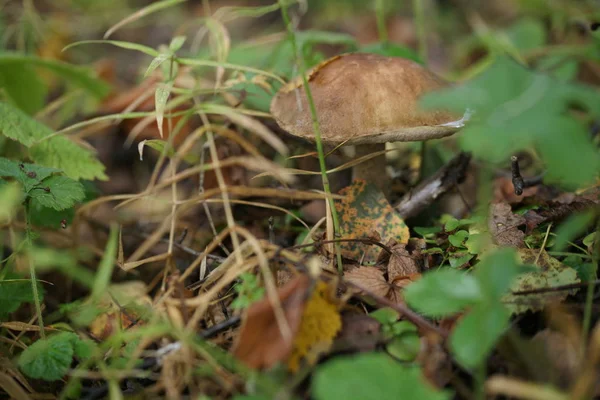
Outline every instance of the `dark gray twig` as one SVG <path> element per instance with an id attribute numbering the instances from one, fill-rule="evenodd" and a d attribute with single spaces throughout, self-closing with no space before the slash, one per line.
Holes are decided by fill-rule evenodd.
<path id="1" fill-rule="evenodd" d="M 394 207 L 399 214 L 405 219 L 416 215 L 432 203 L 443 194 L 455 187 L 465 179 L 466 175 L 466 171 L 471 159 L 471 153 L 461 152 L 432 176 L 424 181 L 404 196 Z"/>
<path id="2" fill-rule="evenodd" d="M 511 165 L 512 181 L 514 189 L 515 194 L 520 196 L 523 192 L 524 188 L 535 186 L 541 184 L 543 180 L 543 175 L 526 179 L 521 176 L 519 162 L 517 156 L 511 156 Z"/>

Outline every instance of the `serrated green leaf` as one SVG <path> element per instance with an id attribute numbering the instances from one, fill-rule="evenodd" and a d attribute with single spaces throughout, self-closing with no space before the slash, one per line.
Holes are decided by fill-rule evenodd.
<path id="1" fill-rule="evenodd" d="M 29 192 L 33 202 L 35 202 L 44 207 L 52 208 L 58 211 L 67 209 L 73 207 L 78 202 L 82 201 L 85 197 L 83 185 L 73 179 L 63 176 L 51 176 L 41 182 L 39 186 Z"/>
<path id="2" fill-rule="evenodd" d="M 8 104 L 0 102 L 0 132 L 6 136 L 30 148 L 31 159 L 43 166 L 61 169 L 67 175 L 75 179 L 108 179 L 104 173 L 104 167 L 95 157 L 90 150 L 81 147 L 64 137 L 60 136 L 44 139 L 53 134 L 52 130 L 29 116 L 20 110 Z"/>
<path id="3" fill-rule="evenodd" d="M 318 367 L 315 373 L 312 383 L 312 394 L 316 400 L 344 399 L 349 400 L 378 400 L 402 397 L 407 399 L 434 400 L 451 399 L 451 394 L 447 391 L 439 391 L 426 382 L 419 369 L 415 367 L 408 367 L 392 360 L 389 356 L 379 353 L 366 353 L 353 356 L 345 356 L 335 358 Z"/>
<path id="4" fill-rule="evenodd" d="M 420 279 L 408 285 L 404 290 L 404 297 L 407 303 L 414 309 L 425 315 L 433 317 L 441 317 L 454 314 L 462 310 L 466 307 L 480 301 L 485 295 L 482 291 L 477 281 L 473 276 L 461 271 L 448 268 L 444 268 L 438 270 L 429 272 Z"/>
<path id="5" fill-rule="evenodd" d="M 44 339 L 40 339 L 23 351 L 19 358 L 18 364 L 21 370 L 29 377 L 49 381 L 53 381 L 61 379 L 67 372 L 71 364 L 74 351 L 73 346 L 73 339 L 71 335 L 60 334 Z"/>
<path id="6" fill-rule="evenodd" d="M 481 366 L 492 350 L 495 344 L 508 326 L 510 314 L 506 308 L 500 303 L 495 303 L 476 306 L 467 315 L 462 318 L 454 329 L 450 338 L 450 347 L 455 358 L 464 368 L 473 369 Z"/>
<path id="7" fill-rule="evenodd" d="M 28 192 L 42 181 L 54 173 L 61 171 L 57 169 L 45 167 L 34 164 L 25 163 L 21 163 L 1 157 L 0 158 L 0 176 L 11 177 L 23 184 L 24 191 Z"/>

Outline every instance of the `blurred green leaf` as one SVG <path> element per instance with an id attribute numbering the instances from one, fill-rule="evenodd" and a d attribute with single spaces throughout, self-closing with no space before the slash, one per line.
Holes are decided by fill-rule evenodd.
<path id="1" fill-rule="evenodd" d="M 389 356 L 379 353 L 365 353 L 357 355 L 337 357 L 319 366 L 316 371 L 312 383 L 312 394 L 316 400 L 344 399 L 349 400 L 377 400 L 395 398 L 401 393 L 403 398 L 425 400 L 434 400 L 451 399 L 451 394 L 446 391 L 438 391 L 428 384 L 418 368 L 404 366 L 392 360 Z"/>
<path id="2" fill-rule="evenodd" d="M 586 87 L 556 80 L 549 76 L 533 72 L 504 57 L 499 57 L 493 65 L 475 78 L 462 85 L 424 96 L 423 105 L 429 108 L 443 108 L 462 113 L 466 109 L 475 110 L 472 118 L 461 132 L 460 143 L 464 150 L 473 152 L 475 156 L 493 163 L 505 162 L 513 154 L 532 147 L 536 148 L 547 167 L 545 181 L 559 183 L 569 187 L 582 185 L 593 181 L 600 169 L 600 154 L 590 141 L 585 125 L 569 115 L 568 110 L 575 105 L 587 110 L 595 116 L 600 116 L 600 94 Z"/>
<path id="3" fill-rule="evenodd" d="M 29 279 L 25 279 L 16 274 L 9 273 L 0 279 L 0 320 L 5 320 L 9 314 L 15 311 L 24 303 L 31 303 L 34 301 L 32 289 L 32 284 Z M 41 299 L 43 296 L 44 291 L 42 285 L 37 281 L 38 291 Z"/>
<path id="4" fill-rule="evenodd" d="M 5 67 L 27 69 L 34 67 L 48 70 L 59 76 L 66 81 L 85 90 L 96 98 L 102 98 L 108 94 L 109 90 L 109 86 L 102 80 L 94 76 L 93 70 L 89 68 L 72 65 L 61 61 L 41 58 L 35 56 L 9 52 L 0 53 L 0 71 L 3 71 Z M 19 85 L 26 85 L 30 88 L 30 83 L 25 81 L 19 81 Z M 29 95 L 35 96 L 36 91 Z M 34 96 L 33 103 L 36 101 Z M 42 93 L 37 93 L 38 96 Z"/>
<path id="5" fill-rule="evenodd" d="M 502 248 L 490 254 L 487 254 L 480 263 L 476 265 L 474 275 L 479 282 L 481 292 L 485 294 L 486 299 L 490 303 L 500 300 L 504 294 L 508 291 L 518 274 L 524 272 L 523 268 L 519 265 L 514 249 L 508 248 Z"/>
<path id="6" fill-rule="evenodd" d="M 423 277 L 407 286 L 404 291 L 404 297 L 407 303 L 414 309 L 425 315 L 433 317 L 440 317 L 452 315 L 481 300 L 485 295 L 482 291 L 476 279 L 471 275 L 461 271 L 448 268 L 442 268 L 435 271 L 431 271 L 423 275 Z"/>
<path id="7" fill-rule="evenodd" d="M 448 237 L 448 239 L 451 245 L 455 247 L 463 247 L 464 241 L 468 238 L 469 234 L 467 231 L 463 230 L 459 230 L 453 234 Z"/>
<path id="8" fill-rule="evenodd" d="M 358 49 L 361 52 L 377 54 L 389 57 L 397 57 L 409 59 L 414 61 L 420 64 L 424 64 L 423 62 L 415 51 L 407 47 L 402 46 L 392 43 L 388 43 L 376 42 L 366 45 L 362 46 Z"/>
<path id="9" fill-rule="evenodd" d="M 552 249 L 555 251 L 563 251 L 567 246 L 569 242 L 575 239 L 584 233 L 589 225 L 595 220 L 595 213 L 593 209 L 585 212 L 579 213 L 572 215 L 561 224 L 558 226 L 556 233 L 556 239 Z"/>
<path id="10" fill-rule="evenodd" d="M 500 303 L 487 304 L 475 306 L 469 313 L 460 320 L 454 329 L 450 338 L 450 347 L 455 358 L 464 368 L 473 369 L 481 366 L 493 348 L 496 342 L 508 326 L 510 314 L 506 308 Z"/>

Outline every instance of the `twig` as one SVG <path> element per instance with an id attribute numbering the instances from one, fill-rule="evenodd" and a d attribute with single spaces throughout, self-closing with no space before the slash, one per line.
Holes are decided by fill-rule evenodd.
<path id="1" fill-rule="evenodd" d="M 173 246 L 182 251 L 194 257 L 197 257 L 203 254 L 203 252 L 199 252 L 176 241 L 173 242 Z M 133 229 L 131 230 L 128 229 L 123 231 L 123 233 L 135 236 L 139 238 L 146 239 L 150 237 L 151 235 L 142 231 Z M 87 222 L 94 227 L 102 230 L 105 232 L 109 232 L 109 228 L 100 222 L 90 218 L 86 218 Z M 221 263 L 225 261 L 225 257 L 220 256 L 212 254 L 207 254 L 206 257 L 216 262 Z M 164 238 L 159 240 L 161 243 L 168 244 L 170 240 Z"/>
<path id="2" fill-rule="evenodd" d="M 464 181 L 467 168 L 471 159 L 471 153 L 461 152 L 432 176 L 420 184 L 414 189 L 403 197 L 394 207 L 401 216 L 406 219 L 414 216 L 433 203 L 440 196 Z"/>
<path id="3" fill-rule="evenodd" d="M 512 292 L 512 295 L 523 295 L 538 294 L 552 292 L 563 291 L 582 288 L 587 287 L 591 285 L 595 285 L 600 283 L 600 280 L 595 280 L 593 281 L 583 282 L 579 283 L 569 284 L 551 287 L 533 289 L 520 291 Z"/>
<path id="4" fill-rule="evenodd" d="M 141 370 L 149 370 L 162 364 L 162 359 L 167 355 L 180 350 L 182 346 L 181 342 L 177 341 L 169 344 L 161 348 L 156 351 L 156 356 L 144 358 L 139 368 Z M 241 320 L 239 316 L 234 316 L 201 332 L 198 336 L 204 340 L 212 338 L 223 331 L 239 324 Z M 108 395 L 109 388 L 108 383 L 103 382 L 102 385 L 91 388 L 83 388 L 82 399 L 87 400 L 95 400 L 100 399 Z"/>
<path id="5" fill-rule="evenodd" d="M 512 181 L 514 189 L 514 193 L 519 196 L 522 195 L 524 188 L 535 186 L 541 184 L 543 181 L 543 174 L 538 176 L 526 179 L 521 176 L 518 158 L 517 156 L 511 156 L 511 165 Z"/>
<path id="6" fill-rule="evenodd" d="M 349 285 L 354 287 L 370 297 L 378 303 L 391 308 L 398 312 L 405 318 L 420 328 L 427 331 L 433 332 L 441 336 L 442 338 L 447 339 L 449 334 L 444 330 L 443 330 L 413 311 L 403 304 L 396 303 L 384 297 L 378 295 L 367 289 L 361 285 L 345 280 L 344 282 Z"/>

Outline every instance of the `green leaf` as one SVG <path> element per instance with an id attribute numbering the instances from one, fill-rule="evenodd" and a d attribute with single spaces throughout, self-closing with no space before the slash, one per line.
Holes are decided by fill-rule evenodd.
<path id="1" fill-rule="evenodd" d="M 158 56 L 154 58 L 148 67 L 145 73 L 144 72 L 144 77 L 148 76 L 165 61 L 169 59 L 172 55 L 166 53 L 162 53 L 158 55 Z"/>
<path id="2" fill-rule="evenodd" d="M 462 113 L 468 108 L 476 111 L 467 125 L 461 132 L 460 143 L 464 150 L 473 152 L 475 156 L 493 163 L 503 162 L 519 151 L 536 148 L 547 167 L 546 181 L 564 184 L 568 187 L 582 185 L 593 181 L 600 169 L 600 154 L 592 144 L 584 124 L 567 113 L 574 104 L 585 109 L 595 116 L 600 115 L 600 95 L 589 88 L 557 80 L 549 76 L 531 71 L 505 57 L 499 57 L 493 65 L 475 78 L 462 85 L 423 96 L 423 105 L 429 108 L 443 108 Z"/>
<path id="3" fill-rule="evenodd" d="M 451 244 L 455 247 L 463 247 L 464 243 L 464 241 L 468 238 L 469 234 L 466 230 L 460 230 L 455 233 L 449 236 L 448 239 Z"/>
<path id="4" fill-rule="evenodd" d="M 6 66 L 21 68 L 25 68 L 33 66 L 48 70 L 59 76 L 68 82 L 85 90 L 96 98 L 102 98 L 107 95 L 110 89 L 108 85 L 100 79 L 94 76 L 94 71 L 90 68 L 77 66 L 56 60 L 45 59 L 34 56 L 8 52 L 0 53 L 0 69 Z"/>
<path id="5" fill-rule="evenodd" d="M 177 36 L 172 39 L 172 40 L 169 45 L 169 50 L 174 53 L 178 51 L 182 47 L 186 40 L 186 36 Z"/>
<path id="6" fill-rule="evenodd" d="M 14 215 L 18 207 L 23 200 L 23 193 L 21 187 L 18 183 L 6 183 L 6 181 L 0 180 L 0 205 L 2 205 L 0 208 L 0 223 L 5 223 L 9 221 Z"/>
<path id="7" fill-rule="evenodd" d="M 108 241 L 101 261 L 98 268 L 92 289 L 92 293 L 91 298 L 98 299 L 106 292 L 110 282 L 115 264 L 117 252 L 119 232 L 116 226 L 112 226 L 109 235 Z"/>
<path id="8" fill-rule="evenodd" d="M 8 273 L 0 282 L 0 320 L 3 320 L 7 318 L 9 314 L 15 311 L 24 303 L 32 303 L 34 300 L 32 290 L 32 285 L 30 279 L 24 279 L 17 275 Z M 43 293 L 43 286 L 38 282 L 38 291 L 41 297 Z"/>
<path id="9" fill-rule="evenodd" d="M 502 304 L 496 303 L 477 306 L 460 320 L 454 329 L 450 338 L 450 347 L 455 358 L 462 366 L 468 369 L 473 369 L 482 366 L 485 360 L 492 350 L 495 344 L 508 326 L 510 314 Z"/>
<path id="10" fill-rule="evenodd" d="M 511 43 L 520 51 L 526 51 L 535 49 L 542 46 L 546 43 L 546 30 L 542 23 L 539 20 L 531 18 L 523 18 L 504 31 L 504 33 Z"/>
<path id="11" fill-rule="evenodd" d="M 389 356 L 379 353 L 366 353 L 353 356 L 339 357 L 325 363 L 317 368 L 312 383 L 312 394 L 316 400 L 344 399 L 349 400 L 376 400 L 396 398 L 401 395 L 405 399 L 434 400 L 450 399 L 450 393 L 446 391 L 437 391 L 425 381 L 419 369 L 414 367 L 407 367 L 393 361 Z"/>
<path id="12" fill-rule="evenodd" d="M 420 352 L 421 344 L 420 338 L 416 332 L 407 332 L 393 338 L 386 346 L 386 351 L 395 358 L 402 361 L 414 361 Z"/>
<path id="13" fill-rule="evenodd" d="M 62 169 L 68 176 L 74 179 L 108 179 L 104 173 L 104 166 L 98 161 L 90 150 L 81 147 L 63 136 L 56 136 L 49 139 L 43 139 L 53 134 L 52 130 L 29 116 L 20 110 L 8 104 L 0 102 L 0 132 L 6 136 L 30 148 L 30 156 L 37 163 L 43 166 Z"/>
<path id="14" fill-rule="evenodd" d="M 50 337 L 46 339 L 40 339 L 27 348 L 19 357 L 18 364 L 21 370 L 29 377 L 49 381 L 53 381 L 61 379 L 66 373 L 70 367 L 74 352 L 74 341 L 72 333 L 61 333 Z"/>
<path id="15" fill-rule="evenodd" d="M 416 233 L 424 238 L 430 238 L 435 236 L 435 234 L 440 232 L 443 230 L 439 227 L 414 227 L 413 229 Z"/>
<path id="16" fill-rule="evenodd" d="M 508 291 L 518 274 L 524 272 L 522 268 L 517 261 L 514 249 L 504 248 L 487 255 L 475 268 L 475 276 L 479 282 L 482 292 L 490 303 L 500 300 L 504 294 Z"/>
<path id="17" fill-rule="evenodd" d="M 575 214 L 571 216 L 559 226 L 556 232 L 556 239 L 552 249 L 555 251 L 563 251 L 567 246 L 569 242 L 583 234 L 589 225 L 594 221 L 595 215 L 594 209 L 581 213 Z"/>
<path id="18" fill-rule="evenodd" d="M 5 64 L 2 63 L 4 53 L 0 53 L 0 86 L 8 96 L 12 103 L 25 112 L 31 115 L 38 111 L 43 107 L 47 93 L 45 85 L 38 77 L 31 65 Z"/>
<path id="19" fill-rule="evenodd" d="M 449 260 L 450 266 L 453 268 L 459 268 L 461 267 L 471 260 L 474 256 L 475 255 L 470 254 L 466 254 L 459 257 L 450 257 Z"/>
<path id="20" fill-rule="evenodd" d="M 359 51 L 361 52 L 377 54 L 390 57 L 397 57 L 409 59 L 414 61 L 420 64 L 424 64 L 416 52 L 410 48 L 391 43 L 377 42 L 360 47 Z"/>
<path id="21" fill-rule="evenodd" d="M 110 44 L 121 48 L 138 51 L 153 57 L 157 57 L 160 53 L 156 50 L 150 47 L 135 43 L 122 41 L 108 40 L 85 40 L 69 44 L 62 50 L 65 51 L 71 48 L 82 45 L 87 44 Z"/>
<path id="22" fill-rule="evenodd" d="M 481 300 L 485 294 L 482 291 L 476 279 L 472 276 L 464 272 L 448 268 L 445 268 L 429 272 L 420 279 L 408 285 L 404 291 L 404 297 L 407 303 L 414 309 L 425 315 L 433 317 L 441 317 L 454 314 L 475 303 Z"/>
<path id="23" fill-rule="evenodd" d="M 397 321 L 399 317 L 399 313 L 395 310 L 387 307 L 381 308 L 374 311 L 368 315 L 373 318 L 382 324 L 388 324 L 393 323 Z"/>
<path id="24" fill-rule="evenodd" d="M 58 169 L 45 167 L 34 164 L 25 163 L 21 163 L 1 157 L 0 158 L 0 176 L 11 177 L 23 184 L 25 192 L 28 192 L 41 183 L 41 181 L 52 175 L 54 172 L 61 172 Z"/>
<path id="25" fill-rule="evenodd" d="M 51 176 L 41 182 L 39 186 L 29 192 L 33 201 L 44 207 L 52 208 L 58 211 L 66 209 L 74 206 L 76 202 L 82 201 L 85 197 L 83 185 L 73 179 L 63 176 Z"/>

